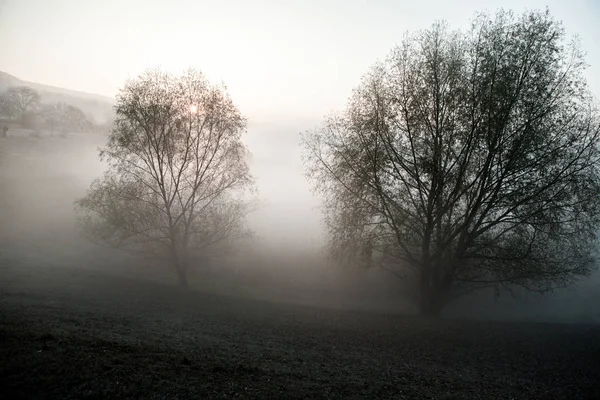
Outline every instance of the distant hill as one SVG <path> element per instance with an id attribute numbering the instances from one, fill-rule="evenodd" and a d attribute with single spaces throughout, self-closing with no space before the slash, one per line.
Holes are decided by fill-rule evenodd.
<path id="1" fill-rule="evenodd" d="M 50 86 L 32 82 L 24 81 L 7 73 L 0 71 L 0 92 L 5 90 L 11 86 L 27 86 L 32 88 L 39 92 L 43 103 L 65 102 L 81 109 L 85 114 L 93 116 L 97 123 L 103 122 L 112 119 L 113 111 L 114 99 L 109 97 L 62 88 Z"/>

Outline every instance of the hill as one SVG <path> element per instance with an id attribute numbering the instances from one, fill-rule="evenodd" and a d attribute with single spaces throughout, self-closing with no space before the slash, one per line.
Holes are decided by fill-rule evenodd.
<path id="1" fill-rule="evenodd" d="M 80 108 L 86 115 L 92 115 L 97 122 L 105 122 L 112 118 L 114 99 L 109 97 L 56 87 L 46 85 L 22 80 L 5 72 L 0 71 L 0 92 L 5 90 L 11 86 L 27 86 L 32 88 L 39 92 L 44 103 L 64 102 Z"/>

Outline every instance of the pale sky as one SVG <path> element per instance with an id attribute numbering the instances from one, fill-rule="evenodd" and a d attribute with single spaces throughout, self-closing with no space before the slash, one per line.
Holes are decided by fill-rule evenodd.
<path id="1" fill-rule="evenodd" d="M 343 107 L 352 89 L 373 63 L 387 55 L 394 45 L 400 42 L 405 32 L 429 27 L 435 20 L 444 19 L 454 28 L 466 27 L 476 11 L 493 11 L 501 7 L 520 13 L 526 9 L 550 8 L 551 13 L 563 23 L 569 35 L 578 35 L 590 65 L 587 75 L 592 92 L 600 98 L 600 0 L 506 0 L 502 1 L 468 0 L 438 1 L 346 0 L 297 1 L 271 0 L 156 1 L 150 0 L 0 0 L 0 70 L 25 80 L 82 91 L 113 96 L 128 77 L 134 77 L 147 68 L 159 66 L 177 72 L 190 66 L 200 69 L 213 81 L 224 81 L 235 102 L 249 121 L 248 145 L 255 156 L 255 168 L 261 196 L 271 203 L 271 216 L 265 224 L 280 223 L 291 236 L 313 237 L 319 217 L 305 181 L 298 148 L 299 132 L 313 128 L 326 114 Z"/>

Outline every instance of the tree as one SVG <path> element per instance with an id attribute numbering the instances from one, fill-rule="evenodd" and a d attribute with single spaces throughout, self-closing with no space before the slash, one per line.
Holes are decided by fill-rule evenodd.
<path id="1" fill-rule="evenodd" d="M 31 88 L 26 86 L 12 86 L 6 90 L 5 94 L 10 104 L 10 106 L 14 113 L 18 114 L 20 116 L 27 113 L 34 113 L 38 108 L 40 101 L 40 96 L 38 92 Z"/>
<path id="2" fill-rule="evenodd" d="M 67 104 L 66 104 L 63 110 L 63 126 L 65 132 L 88 132 L 92 129 L 91 121 L 87 118 L 85 114 L 80 108 Z"/>
<path id="3" fill-rule="evenodd" d="M 14 112 L 11 101 L 10 102 L 9 98 L 6 93 L 0 93 L 0 118 L 12 118 L 14 114 Z"/>
<path id="4" fill-rule="evenodd" d="M 40 115 L 45 122 L 47 126 L 53 134 L 55 129 L 59 128 L 61 119 L 60 104 L 62 103 L 56 103 L 54 104 L 42 104 L 40 108 Z"/>
<path id="5" fill-rule="evenodd" d="M 306 172 L 324 198 L 325 222 L 330 235 L 330 250 L 363 265 L 379 265 L 400 277 L 425 315 L 439 315 L 443 307 L 454 298 L 482 287 L 507 288 L 521 287 L 540 292 L 568 284 L 594 269 L 600 199 L 599 152 L 600 119 L 581 73 L 586 65 L 576 43 L 566 43 L 563 28 L 546 12 L 529 12 L 518 18 L 507 12 L 500 12 L 493 18 L 479 14 L 469 33 L 450 32 L 444 23 L 435 23 L 431 29 L 407 37 L 385 61 L 375 66 L 352 96 L 345 113 L 328 118 L 320 128 L 304 136 Z"/>
<path id="6" fill-rule="evenodd" d="M 246 160 L 247 151 L 240 139 L 247 123 L 232 102 L 225 88 L 211 85 L 200 72 L 190 70 L 180 78 L 154 69 L 126 84 L 117 97 L 116 120 L 106 146 L 99 154 L 110 166 L 103 177 L 93 182 L 86 196 L 76 203 L 86 233 L 95 241 L 111 246 L 150 255 L 169 262 L 176 271 L 182 286 L 187 286 L 187 272 L 194 255 L 222 246 L 247 233 L 242 223 L 249 207 L 239 195 L 253 184 Z"/>
<path id="7" fill-rule="evenodd" d="M 92 130 L 92 123 L 86 116 L 82 110 L 74 106 L 62 102 L 58 102 L 54 104 L 43 104 L 41 107 L 40 114 L 52 132 L 53 131 L 59 128 L 63 133 L 74 132 L 86 132 Z"/>

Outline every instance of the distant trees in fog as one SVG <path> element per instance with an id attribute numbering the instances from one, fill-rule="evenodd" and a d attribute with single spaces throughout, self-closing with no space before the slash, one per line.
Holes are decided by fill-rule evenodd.
<path id="1" fill-rule="evenodd" d="M 589 273 L 595 265 L 600 204 L 600 119 L 582 74 L 585 63 L 577 43 L 565 41 L 564 29 L 546 12 L 530 12 L 518 17 L 501 11 L 493 18 L 479 14 L 469 32 L 450 31 L 444 23 L 434 24 L 430 29 L 408 36 L 385 61 L 374 66 L 354 92 L 345 112 L 326 119 L 322 127 L 304 136 L 308 174 L 325 200 L 325 214 L 332 253 L 366 266 L 373 264 L 392 271 L 411 288 L 423 314 L 437 315 L 451 299 L 479 288 L 521 286 L 532 291 L 542 291 L 571 283 L 575 277 Z"/>
<path id="2" fill-rule="evenodd" d="M 82 110 L 74 106 L 62 102 L 58 102 L 53 104 L 43 104 L 39 114 L 46 123 L 51 132 L 58 130 L 62 132 L 82 132 L 91 131 L 93 123 L 86 117 Z"/>
<path id="3" fill-rule="evenodd" d="M 12 86 L 2 93 L 0 93 L 0 119 L 4 119 L 5 123 L 11 121 L 19 124 L 22 128 L 29 129 L 33 129 L 48 128 L 53 134 L 56 130 L 61 133 L 76 132 L 90 132 L 94 127 L 94 123 L 84 114 L 82 110 L 74 106 L 60 102 L 52 104 L 43 103 L 40 94 L 35 90 L 26 86 Z"/>
<path id="4" fill-rule="evenodd" d="M 14 114 L 15 110 L 11 100 L 5 91 L 4 93 L 0 93 L 0 118 L 12 118 Z"/>
<path id="5" fill-rule="evenodd" d="M 22 115 L 29 112 L 33 113 L 37 111 L 40 103 L 40 96 L 38 92 L 31 88 L 26 86 L 14 86 L 7 89 L 4 95 L 7 100 L 7 103 L 12 114 Z"/>
<path id="6" fill-rule="evenodd" d="M 191 70 L 178 77 L 155 69 L 127 83 L 117 96 L 116 119 L 106 147 L 101 150 L 100 157 L 108 163 L 109 168 L 105 175 L 93 182 L 86 196 L 76 203 L 84 231 L 94 241 L 111 246 L 148 255 L 168 263 L 176 273 L 182 286 L 187 286 L 188 270 L 195 259 L 216 247 L 223 246 L 249 233 L 244 227 L 244 220 L 250 205 L 242 199 L 243 192 L 251 187 L 252 181 L 246 159 L 247 151 L 241 140 L 246 127 L 246 121 L 233 103 L 224 87 L 212 85 L 200 72 Z"/>

